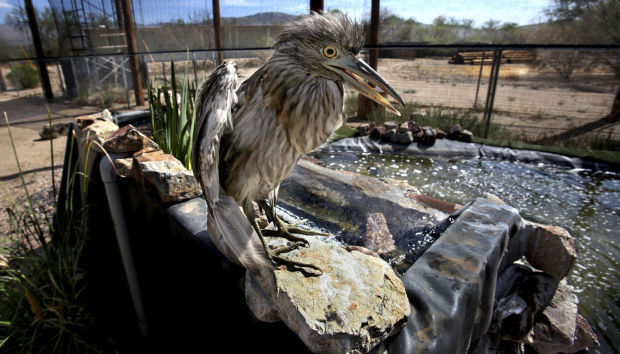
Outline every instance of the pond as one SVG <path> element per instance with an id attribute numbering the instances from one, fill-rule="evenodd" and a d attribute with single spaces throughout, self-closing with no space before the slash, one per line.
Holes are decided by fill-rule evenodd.
<path id="1" fill-rule="evenodd" d="M 425 195 L 452 202 L 464 204 L 486 193 L 492 193 L 520 211 L 521 215 L 527 219 L 540 223 L 560 226 L 568 230 L 575 238 L 578 258 L 567 279 L 579 298 L 579 310 L 597 332 L 601 347 L 595 350 L 599 352 L 618 352 L 620 348 L 620 274 L 620 247 L 614 243 L 620 231 L 620 174 L 609 172 L 595 172 L 563 168 L 546 164 L 530 164 L 497 160 L 424 158 L 405 155 L 345 152 L 318 152 L 313 155 L 322 160 L 326 167 L 345 170 L 378 177 L 388 177 L 407 181 Z"/>

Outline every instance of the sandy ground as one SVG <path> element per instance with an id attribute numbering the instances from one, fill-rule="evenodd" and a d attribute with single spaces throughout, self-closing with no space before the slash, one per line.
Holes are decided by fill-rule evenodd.
<path id="1" fill-rule="evenodd" d="M 13 200 L 21 207 L 25 207 L 25 193 L 14 154 L 5 119 L 5 111 L 10 123 L 10 130 L 15 146 L 26 186 L 37 207 L 37 212 L 50 212 L 52 196 L 52 156 L 53 156 L 55 183 L 59 184 L 65 152 L 66 138 L 60 137 L 52 140 L 53 148 L 53 155 L 51 153 L 50 140 L 40 140 L 39 131 L 43 126 L 48 124 L 48 116 L 46 105 L 49 106 L 53 124 L 68 122 L 79 116 L 100 112 L 100 107 L 92 106 L 81 106 L 58 100 L 48 102 L 42 98 L 39 90 L 39 97 L 33 97 L 32 90 L 28 94 L 22 90 L 18 98 L 15 92 L 0 93 L 0 113 L 2 117 L 0 125 L 0 181 L 4 186 L 0 191 L 0 239 L 7 234 L 9 229 L 6 208 L 11 206 Z M 118 105 L 113 108 L 122 109 L 123 105 Z M 4 187 L 8 191 L 10 198 L 5 194 Z"/>
<path id="2" fill-rule="evenodd" d="M 618 83 L 609 72 L 603 69 L 588 73 L 576 73 L 568 82 L 560 79 L 550 70 L 537 70 L 525 64 L 503 64 L 500 69 L 494 104 L 493 122 L 533 136 L 550 133 L 559 132 L 596 121 L 610 113 Z M 378 70 L 403 96 L 406 102 L 416 102 L 423 107 L 453 108 L 469 110 L 474 107 L 480 66 L 448 64 L 448 58 L 431 59 L 421 58 L 412 61 L 399 59 L 380 60 Z M 490 66 L 485 65 L 478 95 L 478 105 L 484 106 L 487 94 Z M 606 135 L 611 130 L 613 138 L 620 139 L 620 124 L 598 132 Z"/>

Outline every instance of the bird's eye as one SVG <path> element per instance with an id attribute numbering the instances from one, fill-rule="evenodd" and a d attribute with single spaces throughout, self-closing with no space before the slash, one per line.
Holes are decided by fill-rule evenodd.
<path id="1" fill-rule="evenodd" d="M 337 52 L 336 48 L 335 48 L 332 46 L 327 46 L 323 48 L 323 55 L 328 58 L 332 58 L 336 56 Z"/>

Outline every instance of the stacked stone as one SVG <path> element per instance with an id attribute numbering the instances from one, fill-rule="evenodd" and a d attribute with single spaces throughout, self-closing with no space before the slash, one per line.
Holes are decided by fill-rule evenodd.
<path id="1" fill-rule="evenodd" d="M 373 139 L 407 145 L 414 142 L 430 146 L 434 144 L 437 139 L 445 139 L 456 140 L 466 142 L 473 142 L 473 135 L 470 131 L 462 129 L 460 125 L 456 125 L 451 127 L 448 134 L 440 129 L 429 126 L 421 126 L 413 120 L 410 120 L 401 124 L 395 121 L 387 121 L 381 126 L 376 126 L 374 122 L 368 123 L 363 123 L 357 126 L 355 136 L 369 136 Z"/>
<path id="2" fill-rule="evenodd" d="M 89 145 L 92 150 L 107 154 L 102 158 L 109 158 L 110 154 L 130 156 L 126 158 L 116 158 L 113 163 L 119 176 L 135 179 L 144 189 L 153 193 L 163 203 L 173 203 L 195 198 L 203 194 L 201 189 L 191 172 L 186 169 L 180 161 L 170 154 L 166 154 L 158 148 L 157 144 L 131 125 L 120 128 L 101 114 L 96 114 L 77 118 L 76 123 L 76 132 L 80 149 L 86 149 Z"/>
<path id="3" fill-rule="evenodd" d="M 522 226 L 515 232 L 523 234 L 528 241 L 525 256 L 525 262 L 509 265 L 498 277 L 492 321 L 487 335 L 478 343 L 486 343 L 485 346 L 499 346 L 507 350 L 526 344 L 539 353 L 572 353 L 598 346 L 597 336 L 585 319 L 578 312 L 578 300 L 565 279 L 576 259 L 576 252 L 572 236 L 563 228 L 524 221 Z"/>

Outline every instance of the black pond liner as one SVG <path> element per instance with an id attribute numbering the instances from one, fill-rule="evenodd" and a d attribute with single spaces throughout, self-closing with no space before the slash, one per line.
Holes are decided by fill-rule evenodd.
<path id="1" fill-rule="evenodd" d="M 133 313 L 110 216 L 105 207 L 105 193 L 99 178 L 93 174 L 88 199 L 97 205 L 90 214 L 89 227 L 96 239 L 95 247 L 90 246 L 88 268 L 91 279 L 91 304 L 97 315 L 97 328 L 117 341 L 122 350 L 180 350 L 189 349 L 285 353 L 308 352 L 302 342 L 282 323 L 262 323 L 253 318 L 245 305 L 244 290 L 244 270 L 223 257 L 210 240 L 206 226 L 207 211 L 205 200 L 198 198 L 173 205 L 162 205 L 154 194 L 145 192 L 132 180 L 121 180 L 119 184 L 147 320 L 148 336 L 140 339 L 137 323 Z M 491 319 L 497 279 L 506 266 L 522 256 L 527 240 L 519 228 L 522 219 L 514 208 L 478 198 L 452 216 L 454 221 L 402 276 L 413 312 L 404 329 L 384 343 L 390 353 L 449 353 L 466 352 L 486 331 Z"/>
<path id="2" fill-rule="evenodd" d="M 487 145 L 475 143 L 467 143 L 445 139 L 437 139 L 435 144 L 429 146 L 421 143 L 414 143 L 406 145 L 383 141 L 374 140 L 367 137 L 353 137 L 339 140 L 323 147 L 319 152 L 359 152 L 390 153 L 433 158 L 480 158 L 521 162 L 526 163 L 539 163 L 572 169 L 585 169 L 594 172 L 620 172 L 620 166 L 615 164 L 545 152 Z"/>

